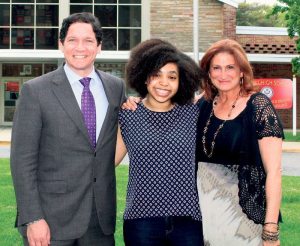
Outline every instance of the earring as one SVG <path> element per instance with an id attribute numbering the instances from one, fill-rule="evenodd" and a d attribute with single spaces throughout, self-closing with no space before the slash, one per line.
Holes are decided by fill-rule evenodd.
<path id="1" fill-rule="evenodd" d="M 242 76 L 240 79 L 240 85 L 243 86 L 244 80 L 244 78 Z"/>

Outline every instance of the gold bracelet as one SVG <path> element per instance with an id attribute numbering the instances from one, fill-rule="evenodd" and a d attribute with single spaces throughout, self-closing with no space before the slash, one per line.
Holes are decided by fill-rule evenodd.
<path id="1" fill-rule="evenodd" d="M 278 226 L 278 223 L 272 222 L 266 222 L 262 225 L 273 224 Z"/>
<path id="2" fill-rule="evenodd" d="M 276 231 L 271 231 L 267 230 L 264 228 L 263 227 L 262 234 L 262 240 L 265 241 L 269 241 L 274 242 L 279 240 L 279 233 L 280 233 L 279 229 L 279 225 L 277 225 L 277 227 Z"/>

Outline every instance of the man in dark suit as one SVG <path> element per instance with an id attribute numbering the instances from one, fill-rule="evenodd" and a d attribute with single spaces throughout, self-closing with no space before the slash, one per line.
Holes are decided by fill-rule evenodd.
<path id="1" fill-rule="evenodd" d="M 116 187 L 114 159 L 117 130 L 117 121 L 119 108 L 124 99 L 124 85 L 122 80 L 105 73 L 94 69 L 94 63 L 97 54 L 101 51 L 102 31 L 99 20 L 89 13 L 76 13 L 64 19 L 60 32 L 59 46 L 65 56 L 65 64 L 54 71 L 25 83 L 19 97 L 12 130 L 11 161 L 11 167 L 17 202 L 17 219 L 16 224 L 23 237 L 24 244 L 32 246 L 49 245 L 71 245 L 98 246 L 114 245 L 114 237 L 116 214 Z"/>

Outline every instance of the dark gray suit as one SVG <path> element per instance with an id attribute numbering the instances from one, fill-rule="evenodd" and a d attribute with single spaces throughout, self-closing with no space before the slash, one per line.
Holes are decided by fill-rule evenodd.
<path id="1" fill-rule="evenodd" d="M 117 130 L 118 110 L 124 99 L 124 84 L 122 80 L 100 71 L 96 71 L 101 78 L 109 104 L 104 122 L 97 143 L 96 150 L 91 146 L 87 130 L 85 126 L 81 112 L 62 66 L 56 70 L 27 82 L 23 86 L 14 118 L 12 134 L 11 157 L 11 168 L 17 200 L 17 224 L 22 234 L 26 236 L 26 228 L 24 224 L 43 217 L 49 225 L 52 239 L 63 240 L 80 237 L 86 230 L 89 224 L 94 192 L 100 226 L 105 234 L 113 234 L 115 229 L 116 209 L 116 185 L 114 160 Z"/>

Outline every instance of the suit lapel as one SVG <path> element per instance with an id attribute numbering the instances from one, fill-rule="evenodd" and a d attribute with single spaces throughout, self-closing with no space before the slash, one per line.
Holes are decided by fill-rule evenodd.
<path id="1" fill-rule="evenodd" d="M 77 102 L 70 84 L 63 69 L 63 67 L 62 67 L 58 69 L 56 74 L 53 79 L 53 91 L 62 106 L 74 123 L 77 126 L 87 139 L 90 142 L 87 130 L 83 120 L 82 114 Z"/>
<path id="2" fill-rule="evenodd" d="M 100 132 L 98 138 L 97 144 L 96 145 L 96 149 L 100 147 L 102 141 L 105 134 L 106 129 L 108 129 L 111 123 L 110 120 L 113 113 L 112 98 L 114 94 L 113 88 L 112 85 L 113 83 L 110 82 L 108 76 L 107 78 L 106 74 L 100 71 L 96 70 L 96 71 L 102 82 L 104 89 L 108 102 L 108 106 L 106 115 Z"/>

